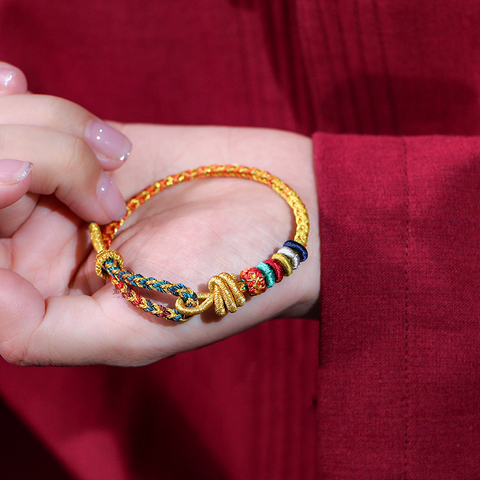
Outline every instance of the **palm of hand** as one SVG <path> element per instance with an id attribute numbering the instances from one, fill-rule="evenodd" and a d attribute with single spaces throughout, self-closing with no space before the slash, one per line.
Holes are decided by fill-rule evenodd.
<path id="1" fill-rule="evenodd" d="M 15 294 L 27 320 L 10 320 L 4 332 L 4 350 L 16 362 L 65 364 L 104 363 L 134 365 L 148 363 L 181 351 L 202 346 L 233 334 L 300 305 L 299 312 L 306 311 L 315 302 L 318 289 L 318 259 L 312 259 L 306 272 L 297 273 L 261 297 L 254 299 L 236 313 L 215 321 L 210 313 L 179 325 L 148 315 L 129 304 L 93 272 L 94 261 L 85 224 L 54 198 L 42 198 L 32 215 L 10 240 L 2 240 L 3 252 L 2 267 L 9 267 L 32 284 L 17 279 Z M 284 201 L 267 187 L 240 179 L 207 179 L 179 185 L 165 191 L 145 204 L 128 219 L 111 246 L 122 253 L 126 266 L 143 275 L 185 284 L 196 291 L 206 291 L 205 285 L 210 277 L 224 271 L 235 274 L 270 256 L 294 231 L 293 215 Z M 125 133 L 134 141 L 135 149 L 129 162 L 113 175 L 126 196 L 130 197 L 164 176 L 201 165 L 216 163 L 241 163 L 269 170 L 296 188 L 295 182 L 302 187 L 306 173 L 290 170 L 288 155 L 310 155 L 308 139 L 281 132 L 216 128 L 194 128 L 139 126 L 125 126 Z M 175 298 L 153 294 L 148 297 L 173 306 Z M 310 208 L 314 200 L 314 193 L 298 191 Z M 318 238 L 314 220 L 312 238 Z"/>

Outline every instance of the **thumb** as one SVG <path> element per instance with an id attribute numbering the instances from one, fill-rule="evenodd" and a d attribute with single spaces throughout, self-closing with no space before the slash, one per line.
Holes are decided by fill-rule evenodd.
<path id="1" fill-rule="evenodd" d="M 32 321 L 40 324 L 45 314 L 45 302 L 39 291 L 35 289 L 32 284 L 16 273 L 5 269 L 0 269 L 0 355 L 10 362 L 14 362 L 27 356 L 25 350 L 27 343 L 24 338 L 20 343 L 17 339 L 23 337 L 22 332 L 27 329 L 31 332 L 35 330 L 36 326 L 32 325 Z"/>

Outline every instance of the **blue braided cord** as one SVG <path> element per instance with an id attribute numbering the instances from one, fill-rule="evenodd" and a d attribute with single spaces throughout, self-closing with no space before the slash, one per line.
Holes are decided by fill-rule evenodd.
<path id="1" fill-rule="evenodd" d="M 132 275 L 132 273 L 124 270 L 120 270 L 113 259 L 109 259 L 104 263 L 104 267 L 111 276 L 115 277 L 115 276 L 123 282 L 131 285 L 130 282 L 133 278 L 138 276 L 144 278 L 140 275 Z M 168 319 L 176 322 L 188 319 L 190 316 L 185 315 L 181 313 L 176 309 L 168 309 L 169 312 L 176 314 L 174 317 L 169 317 Z M 145 298 L 148 308 L 142 309 L 147 312 L 151 313 L 156 309 L 153 302 L 149 299 Z M 197 301 L 197 297 L 196 294 L 190 294 L 189 292 L 185 292 L 187 298 L 191 298 Z M 154 289 L 148 286 L 143 287 L 152 290 Z M 130 281 L 125 280 L 126 277 L 130 277 Z M 162 293 L 168 293 L 161 288 Z M 154 315 L 159 316 L 161 315 L 153 313 Z M 169 282 L 163 281 L 164 284 Z M 182 285 L 183 288 L 187 288 L 186 287 Z"/>
<path id="2" fill-rule="evenodd" d="M 189 289 L 183 284 L 173 284 L 165 280 L 158 280 L 152 277 L 146 278 L 139 274 L 132 274 L 132 272 L 125 270 L 120 270 L 116 271 L 113 264 L 114 260 L 108 259 L 105 263 L 107 270 L 110 275 L 115 276 L 123 282 L 135 286 L 139 286 L 145 289 L 156 291 L 181 297 L 184 302 L 188 299 L 191 299 L 195 302 L 197 302 L 197 296 L 194 292 L 184 291 L 177 292 L 180 290 L 185 290 Z M 164 285 L 169 285 L 169 288 L 163 288 Z M 153 282 L 149 286 L 148 281 Z"/>
<path id="3" fill-rule="evenodd" d="M 108 259 L 103 263 L 102 268 L 107 271 L 107 272 L 110 276 L 114 276 L 114 275 L 111 271 L 112 266 L 113 268 L 113 259 Z"/>
<path id="4" fill-rule="evenodd" d="M 184 320 L 188 318 L 190 318 L 186 316 L 181 314 L 178 310 L 174 309 L 169 309 L 170 314 L 171 313 L 175 313 L 177 315 L 174 317 L 170 317 L 169 315 L 168 319 L 174 321 L 179 321 Z M 148 299 L 145 299 L 147 304 L 149 308 L 143 308 L 143 310 L 150 313 L 157 309 L 155 307 L 153 303 L 153 302 Z M 159 316 L 161 315 L 153 313 L 155 314 L 153 315 Z"/>
<path id="5" fill-rule="evenodd" d="M 121 280 L 121 281 L 130 285 L 139 286 L 145 289 L 156 291 L 181 297 L 184 302 L 187 302 L 187 299 L 192 299 L 196 304 L 197 300 L 197 296 L 194 292 L 182 291 L 178 292 L 178 290 L 185 290 L 189 288 L 182 284 L 173 284 L 165 280 L 158 280 L 152 277 L 146 278 L 139 274 L 133 274 L 127 270 L 112 271 L 113 263 L 113 259 L 109 259 L 104 263 L 110 275 L 115 276 Z M 169 285 L 169 288 L 163 288 L 164 285 Z M 146 282 L 152 282 L 150 285 Z"/>
<path id="6" fill-rule="evenodd" d="M 155 310 L 155 306 L 153 304 L 149 299 L 145 299 L 148 306 L 148 308 L 143 308 L 145 311 L 150 312 L 154 311 Z"/>
<path id="7" fill-rule="evenodd" d="M 184 291 L 178 292 L 178 290 L 188 289 L 185 285 L 181 284 L 175 284 L 168 288 L 169 293 L 170 293 L 176 296 L 180 296 L 185 303 L 187 299 L 191 299 L 195 302 L 197 302 L 197 295 L 193 292 Z"/>
<path id="8" fill-rule="evenodd" d="M 175 309 L 171 309 L 172 311 L 177 313 L 177 316 L 173 317 L 168 317 L 168 320 L 171 320 L 176 322 L 188 319 L 191 316 L 187 316 L 182 314 Z"/>

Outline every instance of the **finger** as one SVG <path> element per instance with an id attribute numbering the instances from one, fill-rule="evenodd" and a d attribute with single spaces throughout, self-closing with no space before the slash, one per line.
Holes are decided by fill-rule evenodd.
<path id="1" fill-rule="evenodd" d="M 39 196 L 35 194 L 27 193 L 18 200 L 10 205 L 0 210 L 0 238 L 10 238 L 27 219 L 29 219 L 37 204 Z"/>
<path id="2" fill-rule="evenodd" d="M 0 125 L 31 125 L 47 127 L 76 136 L 84 140 L 94 152 L 101 163 L 104 170 L 111 170 L 119 168 L 129 156 L 133 145 L 128 138 L 112 126 L 102 121 L 83 108 L 69 101 L 52 96 L 32 95 L 22 95 L 9 96 L 0 99 Z"/>
<path id="3" fill-rule="evenodd" d="M 19 94 L 23 94 L 27 93 L 27 81 L 25 76 L 23 72 L 19 69 L 9 64 L 4 62 L 0 62 L 0 96 L 5 96 Z"/>
<path id="4" fill-rule="evenodd" d="M 33 165 L 31 162 L 27 162 L 14 159 L 0 159 L 0 209 L 11 205 L 16 202 L 25 195 L 29 188 L 31 183 L 31 177 L 30 173 Z"/>
<path id="5" fill-rule="evenodd" d="M 10 237 L 16 230 L 29 216 L 36 203 L 36 198 L 33 202 L 31 196 L 23 197 L 28 191 L 31 184 L 31 175 L 32 163 L 13 159 L 0 159 L 0 237 Z"/>
<path id="6" fill-rule="evenodd" d="M 95 221 L 102 224 L 122 218 L 125 213 L 125 202 L 118 188 L 112 178 L 104 172 L 92 151 L 85 142 L 74 136 L 46 128 L 27 126 L 0 126 L 0 157 L 21 158 L 23 161 L 33 163 L 29 191 L 36 194 L 47 195 L 54 194 L 75 213 L 86 221 Z M 0 222 L 2 222 L 1 211 Z"/>

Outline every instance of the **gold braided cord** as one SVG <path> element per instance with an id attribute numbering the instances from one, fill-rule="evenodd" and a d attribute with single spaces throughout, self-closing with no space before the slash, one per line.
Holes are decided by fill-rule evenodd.
<path id="1" fill-rule="evenodd" d="M 294 238 L 295 241 L 306 247 L 308 241 L 309 227 L 309 220 L 307 210 L 297 193 L 281 180 L 266 171 L 251 167 L 235 165 L 210 165 L 200 167 L 169 176 L 161 180 L 156 182 L 132 198 L 127 203 L 127 212 L 124 218 L 119 221 L 110 223 L 106 228 L 103 235 L 103 240 L 108 248 L 109 247 L 115 235 L 126 219 L 132 213 L 140 206 L 154 196 L 167 188 L 180 183 L 202 178 L 217 177 L 226 177 L 241 178 L 254 181 L 265 184 L 271 188 L 283 198 L 293 210 L 296 223 L 296 232 Z"/>
<path id="2" fill-rule="evenodd" d="M 239 280 L 234 274 L 222 273 L 211 278 L 208 284 L 209 293 L 196 293 L 186 286 L 136 274 L 123 268 L 123 259 L 119 253 L 109 249 L 114 237 L 128 216 L 144 203 L 165 189 L 176 184 L 196 179 L 214 177 L 231 177 L 252 180 L 267 185 L 280 195 L 292 209 L 296 220 L 296 231 L 294 239 L 299 249 L 307 246 L 309 227 L 309 221 L 306 208 L 296 192 L 278 178 L 265 171 L 250 167 L 234 165 L 210 165 L 200 167 L 169 176 L 151 185 L 128 201 L 126 215 L 119 221 L 113 222 L 104 227 L 103 233 L 97 224 L 91 223 L 89 227 L 93 246 L 97 254 L 95 268 L 97 275 L 105 279 L 110 279 L 112 283 L 130 303 L 147 312 L 175 321 L 184 321 L 193 316 L 204 312 L 213 305 L 217 315 L 224 315 L 228 312 L 232 313 L 245 304 L 244 292 L 248 290 L 252 296 L 262 292 L 251 292 L 252 284 L 248 285 L 250 280 L 256 277 L 254 272 L 251 277 L 247 270 L 257 270 L 255 268 L 242 271 L 241 276 L 246 272 L 246 276 Z M 164 307 L 142 296 L 136 291 L 136 287 L 171 294 L 178 297 L 174 308 Z M 286 277 L 293 272 L 288 257 L 282 254 L 273 254 L 272 259 L 280 264 Z"/>

